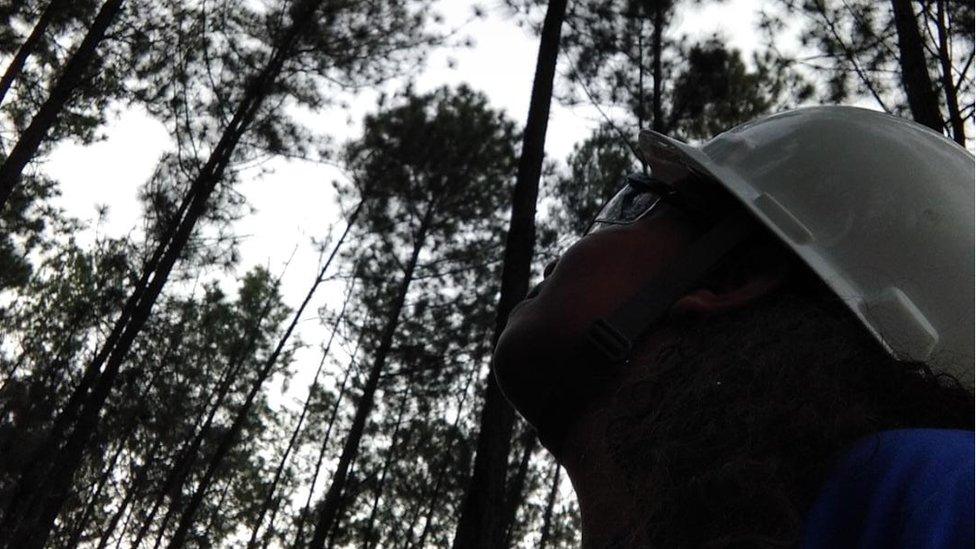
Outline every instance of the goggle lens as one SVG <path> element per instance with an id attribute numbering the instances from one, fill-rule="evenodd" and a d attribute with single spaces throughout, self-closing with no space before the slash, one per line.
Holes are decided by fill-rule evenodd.
<path id="1" fill-rule="evenodd" d="M 631 176 L 627 178 L 627 184 L 616 193 L 602 208 L 586 233 L 589 234 L 613 226 L 633 223 L 655 208 L 661 202 L 661 197 L 638 177 Z"/>

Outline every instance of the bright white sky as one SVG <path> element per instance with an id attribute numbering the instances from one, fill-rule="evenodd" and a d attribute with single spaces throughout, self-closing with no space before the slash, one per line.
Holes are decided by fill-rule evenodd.
<path id="1" fill-rule="evenodd" d="M 316 163 L 278 159 L 267 165 L 274 173 L 246 180 L 239 188 L 258 211 L 239 222 L 238 234 L 246 236 L 241 246 L 243 259 L 238 270 L 244 272 L 256 264 L 267 265 L 276 273 L 298 244 L 298 250 L 283 281 L 287 302 L 298 305 L 315 270 L 317 255 L 309 244 L 310 237 L 323 238 L 330 225 L 338 221 L 330 181 L 343 176 L 336 170 Z M 98 229 L 104 234 L 123 235 L 138 225 L 141 212 L 135 197 L 140 184 L 148 179 L 161 153 L 168 147 L 169 138 L 163 126 L 138 110 L 125 110 L 103 130 L 108 139 L 88 146 L 67 142 L 58 145 L 41 168 L 61 183 L 61 205 L 71 214 L 83 219 L 94 219 L 97 205 L 109 205 L 109 220 Z M 512 119 L 523 125 L 526 116 L 538 44 L 537 39 L 528 29 L 518 27 L 498 0 L 491 3 L 479 2 L 488 15 L 465 25 L 462 32 L 475 40 L 474 48 L 433 52 L 427 64 L 414 78 L 418 91 L 464 83 L 486 94 L 494 107 L 505 110 Z M 757 11 L 756 2 L 735 0 L 688 8 L 679 13 L 675 32 L 701 36 L 720 32 L 748 56 L 754 47 L 753 26 Z M 592 108 L 566 108 L 554 103 L 548 131 L 546 152 L 549 157 L 564 161 L 574 144 L 584 139 L 600 119 Z M 314 130 L 332 135 L 340 142 L 359 133 L 359 119 L 374 108 L 376 93 L 366 93 L 353 102 L 349 110 L 325 112 L 311 123 Z M 449 26 L 458 26 L 471 18 L 473 1 L 441 0 L 439 8 Z M 390 83 L 389 90 L 401 88 L 401 82 Z"/>
<path id="2" fill-rule="evenodd" d="M 294 308 L 300 303 L 317 271 L 318 255 L 311 244 L 311 238 L 322 239 L 334 223 L 341 230 L 341 220 L 334 204 L 331 181 L 342 176 L 337 170 L 323 165 L 291 160 L 275 160 L 267 165 L 274 173 L 244 180 L 239 189 L 258 211 L 239 222 L 236 233 L 245 237 L 241 243 L 242 260 L 236 272 L 240 275 L 256 265 L 268 266 L 276 275 L 297 247 L 297 251 L 282 281 L 285 301 Z M 65 142 L 55 148 L 40 169 L 60 182 L 62 195 L 59 203 L 70 214 L 85 220 L 95 220 L 96 205 L 109 205 L 108 221 L 96 229 L 102 234 L 121 236 L 138 227 L 141 214 L 136 198 L 138 186 L 149 178 L 161 153 L 168 147 L 169 139 L 164 127 L 139 110 L 126 110 L 104 129 L 106 140 L 86 146 Z M 476 45 L 469 49 L 432 52 L 426 66 L 413 77 L 418 91 L 463 83 L 486 94 L 495 108 L 503 109 L 516 123 L 525 124 L 538 44 L 537 38 L 510 18 L 499 0 L 490 3 L 480 2 L 488 16 L 465 25 L 461 34 L 472 36 Z M 729 0 L 680 10 L 673 32 L 700 37 L 720 32 L 748 58 L 755 45 L 753 30 L 757 15 L 757 3 L 747 0 Z M 324 287 L 306 311 L 298 334 L 313 347 L 297 355 L 296 376 L 285 393 L 289 407 L 304 396 L 318 361 L 317 344 L 329 334 L 318 322 L 316 311 L 323 303 L 337 309 L 343 291 L 340 282 Z M 600 120 L 593 108 L 567 108 L 553 103 L 546 148 L 547 156 L 563 162 L 574 144 L 584 139 Z M 376 93 L 366 93 L 353 102 L 350 110 L 324 112 L 309 123 L 314 130 L 332 135 L 339 143 L 359 133 L 359 119 L 374 108 Z M 453 27 L 471 19 L 473 1 L 441 0 L 439 10 L 445 17 L 447 25 Z M 399 89 L 403 82 L 393 82 L 387 90 Z M 226 288 L 231 291 L 236 282 L 226 279 Z M 272 394 L 283 394 L 280 386 L 272 388 Z M 79 239 L 91 238 L 95 228 Z"/>

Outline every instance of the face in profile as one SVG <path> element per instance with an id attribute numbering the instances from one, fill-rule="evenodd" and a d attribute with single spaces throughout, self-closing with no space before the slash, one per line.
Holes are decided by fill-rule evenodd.
<path id="1" fill-rule="evenodd" d="M 700 214 L 703 208 L 694 209 L 680 197 L 670 197 L 677 188 L 685 198 L 712 191 L 707 181 L 673 163 L 652 162 L 665 186 L 648 178 L 633 177 L 604 208 L 591 230 L 546 268 L 544 281 L 512 311 L 494 352 L 493 369 L 502 390 L 519 413 L 535 426 L 544 444 L 556 454 L 560 438 L 573 431 L 576 421 L 605 404 L 605 398 L 620 386 L 627 368 L 614 365 L 587 342 L 587 332 L 596 319 L 605 318 L 668 270 L 709 227 Z M 708 315 L 744 307 L 779 284 L 775 277 L 756 274 L 720 292 L 698 287 L 678 298 L 670 307 L 670 315 Z M 630 356 L 650 354 L 669 338 L 667 317 L 657 320 L 635 344 Z M 665 193 L 671 193 L 667 199 L 658 199 Z"/>
<path id="2" fill-rule="evenodd" d="M 586 235 L 563 253 L 554 264 L 547 267 L 544 281 L 528 298 L 513 310 L 495 350 L 493 369 L 503 391 L 518 411 L 538 429 L 544 442 L 556 432 L 570 429 L 578 414 L 598 404 L 602 394 L 612 389 L 619 377 L 616 369 L 590 349 L 584 336 L 592 321 L 606 316 L 636 293 L 645 283 L 658 275 L 700 232 L 686 215 L 676 209 L 662 205 L 631 223 L 608 227 Z"/>

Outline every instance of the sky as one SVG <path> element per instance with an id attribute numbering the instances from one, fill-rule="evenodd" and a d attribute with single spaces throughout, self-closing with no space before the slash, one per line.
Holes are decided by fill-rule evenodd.
<path id="1" fill-rule="evenodd" d="M 333 228 L 336 235 L 343 228 L 341 212 L 336 208 L 331 181 L 344 178 L 339 170 L 322 164 L 278 158 L 262 166 L 271 173 L 243 178 L 239 189 L 256 211 L 237 222 L 236 233 L 241 236 L 241 261 L 235 272 L 240 275 L 257 265 L 267 266 L 275 275 L 291 260 L 281 280 L 284 300 L 293 308 L 299 304 L 317 273 L 319 256 L 311 239 L 322 240 Z M 156 162 L 169 145 L 169 138 L 163 126 L 138 109 L 127 109 L 116 115 L 104 129 L 105 139 L 87 146 L 66 141 L 55 147 L 40 169 L 60 182 L 61 195 L 58 204 L 70 214 L 84 220 L 94 221 L 98 206 L 108 206 L 108 218 L 101 224 L 94 223 L 81 240 L 100 234 L 120 237 L 138 227 L 141 213 L 136 197 L 137 189 L 153 172 Z M 419 92 L 463 83 L 486 94 L 494 108 L 504 110 L 510 118 L 523 125 L 526 118 L 539 41 L 527 27 L 518 27 L 499 0 L 478 3 L 485 11 L 486 17 L 472 20 L 472 1 L 442 0 L 436 9 L 445 16 L 446 25 L 473 39 L 472 48 L 433 51 L 424 67 L 418 67 L 410 77 Z M 748 58 L 756 43 L 753 32 L 759 3 L 747 0 L 731 0 L 688 7 L 678 11 L 674 33 L 701 36 L 719 33 Z M 295 378 L 285 393 L 279 385 L 271 393 L 286 396 L 281 403 L 294 406 L 294 399 L 302 398 L 318 360 L 314 344 L 328 336 L 329 332 L 319 324 L 316 311 L 323 304 L 337 311 L 342 291 L 341 282 L 326 285 L 304 314 L 297 334 L 313 347 L 298 354 Z M 582 141 L 599 122 L 599 114 L 592 108 L 563 106 L 553 102 L 545 152 L 550 159 L 565 160 L 575 143 Z M 348 108 L 316 113 L 308 123 L 313 130 L 331 135 L 340 143 L 359 134 L 359 120 L 374 109 L 378 92 L 362 93 Z M 222 281 L 230 292 L 235 287 L 234 276 L 225 276 Z M 403 88 L 404 79 L 388 83 L 388 92 Z"/>

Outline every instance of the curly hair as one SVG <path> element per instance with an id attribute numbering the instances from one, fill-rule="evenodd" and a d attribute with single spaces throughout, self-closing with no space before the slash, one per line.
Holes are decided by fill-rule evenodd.
<path id="1" fill-rule="evenodd" d="M 636 365 L 638 378 L 617 391 L 607 437 L 614 459 L 631 480 L 632 497 L 644 514 L 644 537 L 659 547 L 792 547 L 799 542 L 804 518 L 834 460 L 856 439 L 883 430 L 905 428 L 942 428 L 973 429 L 974 396 L 949 375 L 933 373 L 924 363 L 899 362 L 890 357 L 839 299 L 804 267 L 793 268 L 788 283 L 753 307 L 704 321 L 676 318 L 667 320 L 679 337 Z M 744 266 L 755 265 L 756 255 L 747 252 L 724 266 L 705 285 L 720 286 Z M 767 241 L 751 250 L 770 246 Z"/>

